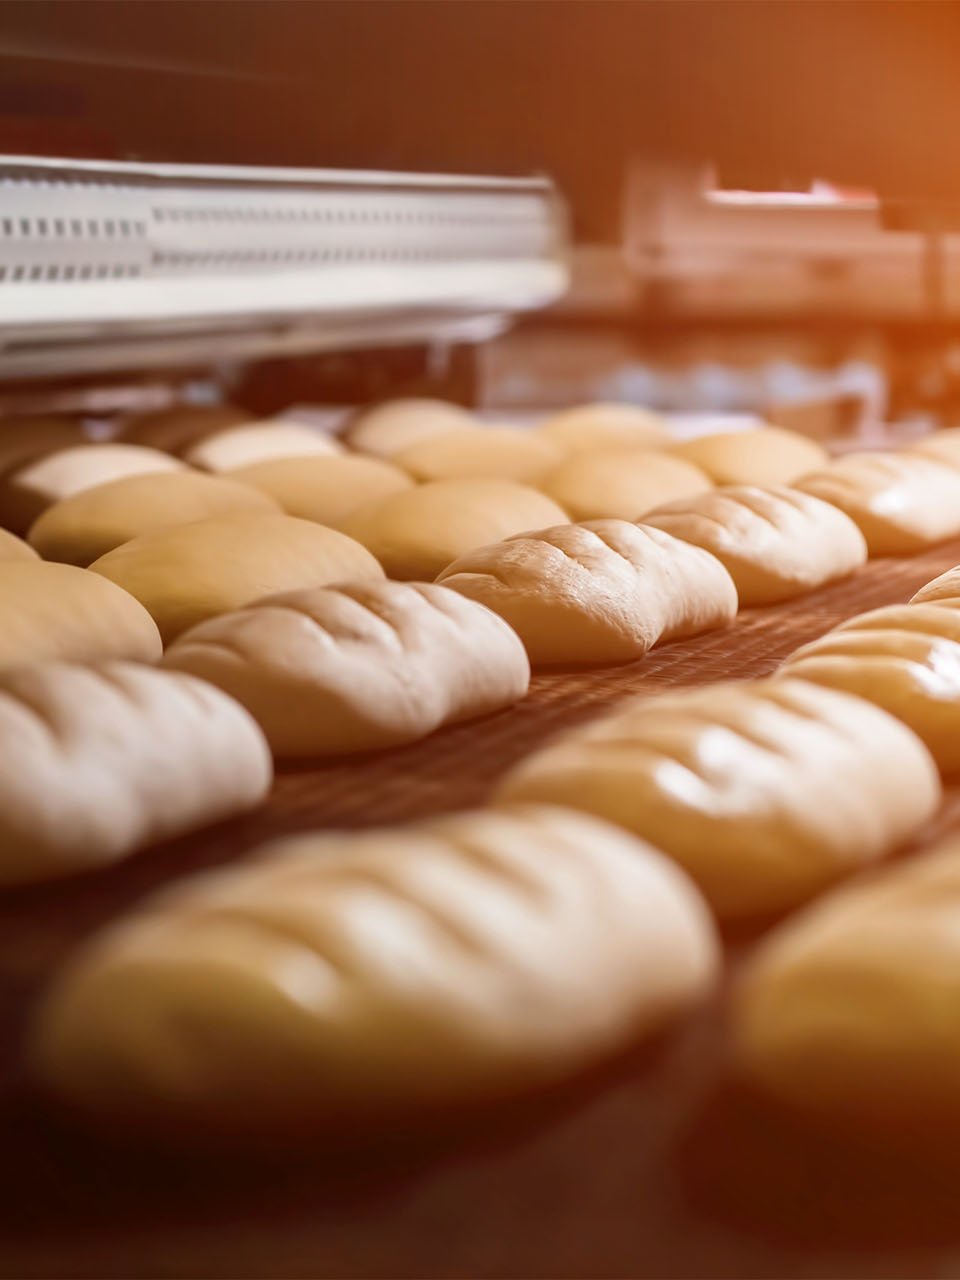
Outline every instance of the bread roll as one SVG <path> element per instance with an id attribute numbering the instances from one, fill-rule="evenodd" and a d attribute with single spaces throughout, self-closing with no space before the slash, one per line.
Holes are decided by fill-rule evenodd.
<path id="1" fill-rule="evenodd" d="M 722 432 L 703 436 L 674 445 L 670 452 L 700 467 L 718 485 L 790 485 L 800 477 L 827 464 L 830 459 L 822 446 L 807 437 L 783 428 L 764 427 L 745 431 Z"/>
<path id="2" fill-rule="evenodd" d="M 960 428 L 951 428 L 933 432 L 910 447 L 909 452 L 921 454 L 939 462 L 956 467 L 960 467 Z"/>
<path id="3" fill-rule="evenodd" d="M 356 508 L 414 486 L 411 478 L 397 467 L 376 458 L 357 455 L 342 454 L 276 459 L 236 469 L 228 473 L 229 478 L 251 486 L 266 494 L 290 515 L 338 528 Z"/>
<path id="4" fill-rule="evenodd" d="M 0 523 L 17 533 L 25 533 L 46 508 L 59 501 L 89 488 L 125 477 L 151 473 L 184 471 L 184 464 L 159 451 L 131 444 L 85 444 L 48 454 L 0 479 Z"/>
<path id="5" fill-rule="evenodd" d="M 506 707 L 526 695 L 530 668 L 520 638 L 494 613 L 437 585 L 380 581 L 316 588 L 267 597 L 240 611 L 215 618 L 184 633 L 167 651 L 163 665 L 207 679 L 242 703 L 258 721 L 277 757 L 334 755 L 382 748 L 422 738 L 442 725 L 474 718 Z"/>
<path id="6" fill-rule="evenodd" d="M 643 522 L 709 551 L 724 563 L 734 580 L 742 606 L 761 605 L 789 599 L 853 572 L 867 560 L 867 545 L 856 524 L 839 509 L 808 494 L 786 487 L 733 486 L 671 503 L 646 514 Z"/>
<path id="7" fill-rule="evenodd" d="M 611 403 L 597 403 L 566 409 L 549 417 L 539 425 L 539 431 L 558 445 L 567 453 L 609 448 L 655 448 L 669 443 L 669 433 L 665 422 L 661 417 L 647 409 L 632 405 Z"/>
<path id="8" fill-rule="evenodd" d="M 142 603 L 156 621 L 165 644 L 191 626 L 222 613 L 242 607 L 268 594 L 338 581 L 363 580 L 383 577 L 381 568 L 364 548 L 344 535 L 311 522 L 269 512 L 228 516 L 196 522 L 140 536 L 94 561 L 89 570 L 115 582 Z"/>
<path id="9" fill-rule="evenodd" d="M 93 662 L 114 658 L 148 663 L 158 661 L 162 650 L 158 630 L 148 612 L 130 594 L 95 574 L 73 566 L 50 564 L 35 559 L 0 561 L 0 615 L 4 620 L 0 632 L 0 670 L 44 661 Z"/>
<path id="10" fill-rule="evenodd" d="M 555 527 L 507 539 L 459 557 L 439 576 L 440 583 L 498 612 L 519 634 L 534 665 L 624 663 L 640 657 L 659 640 L 688 636 L 729 624 L 737 613 L 737 593 L 729 574 L 715 557 L 661 532 L 615 519 Z"/>
<path id="11" fill-rule="evenodd" d="M 123 440 L 180 455 L 194 443 L 207 436 L 253 420 L 253 415 L 235 406 L 224 405 L 220 406 L 185 406 L 134 416 L 123 426 Z"/>
<path id="12" fill-rule="evenodd" d="M 564 456 L 562 450 L 546 438 L 534 432 L 517 429 L 490 427 L 473 431 L 457 430 L 416 442 L 392 456 L 393 461 L 420 481 L 478 478 L 502 479 L 533 483 L 559 463 Z"/>
<path id="13" fill-rule="evenodd" d="M 573 519 L 618 518 L 634 521 L 642 517 L 650 510 L 672 500 L 689 497 L 712 489 L 712 482 L 700 469 L 668 454 L 649 450 L 620 448 L 579 451 L 542 477 L 538 487 L 555 499 Z"/>
<path id="14" fill-rule="evenodd" d="M 234 481 L 184 470 L 132 476 L 85 490 L 50 506 L 31 527 L 28 542 L 45 558 L 85 566 L 106 553 L 140 535 L 214 516 L 245 512 L 277 511 L 279 507 L 261 492 Z"/>
<path id="15" fill-rule="evenodd" d="M 382 564 L 389 578 L 404 580 L 431 580 L 459 556 L 472 549 L 525 530 L 566 521 L 566 515 L 551 499 L 529 487 L 498 480 L 458 480 L 424 484 L 359 508 L 343 521 L 342 530 L 366 546 Z"/>
<path id="16" fill-rule="evenodd" d="M 867 701 L 798 680 L 776 679 L 648 697 L 563 738 L 521 763 L 504 781 L 498 795 L 503 801 L 563 802 L 619 824 L 666 851 L 693 877 L 722 920 L 748 919 L 796 907 L 840 878 L 892 852 L 932 817 L 942 795 L 935 765 L 922 742 L 903 724 Z"/>
<path id="17" fill-rule="evenodd" d="M 344 432 L 344 441 L 353 450 L 391 459 L 402 450 L 420 441 L 455 431 L 466 431 L 478 428 L 479 423 L 468 411 L 456 405 L 437 400 L 422 398 L 412 398 L 391 401 L 363 409 L 356 414 Z"/>
<path id="18" fill-rule="evenodd" d="M 0 774 L 0 884 L 10 885 L 92 870 L 116 861 L 146 845 L 223 819 L 257 804 L 269 789 L 272 773 L 269 751 L 255 723 L 241 707 L 212 687 L 186 676 L 117 661 L 90 668 L 54 662 L 0 673 L 0 754 L 17 764 Z"/>
<path id="19" fill-rule="evenodd" d="M 210 472 L 223 472 L 270 459 L 337 454 L 342 449 L 338 442 L 323 432 L 302 424 L 277 420 L 243 424 L 207 436 L 187 449 L 184 458 L 191 465 Z"/>
<path id="20" fill-rule="evenodd" d="M 0 561 L 4 562 L 12 560 L 17 561 L 29 561 L 36 562 L 39 558 L 37 552 L 25 541 L 6 530 L 0 529 Z"/>
<path id="21" fill-rule="evenodd" d="M 509 1095 L 568 1076 L 597 1058 L 667 1025 L 704 996 L 717 976 L 717 946 L 703 904 L 684 876 L 651 848 L 594 819 L 556 808 L 521 807 L 460 813 L 416 826 L 365 833 L 306 833 L 266 846 L 247 864 L 194 879 L 155 899 L 87 944 L 57 979 L 33 1026 L 30 1059 L 41 1080 L 64 1101 L 92 1117 L 180 1141 L 267 1138 L 310 1141 L 324 1131 L 378 1124 L 416 1108 L 435 1109 Z"/>
<path id="22" fill-rule="evenodd" d="M 960 533 L 960 474 L 949 467 L 918 455 L 877 452 L 848 454 L 798 482 L 797 487 L 839 507 L 856 522 L 865 536 L 871 556 L 908 554 Z"/>
<path id="23" fill-rule="evenodd" d="M 955 566 L 932 580 L 920 588 L 911 599 L 910 604 L 941 602 L 950 604 L 955 601 L 960 605 L 960 566 Z"/>

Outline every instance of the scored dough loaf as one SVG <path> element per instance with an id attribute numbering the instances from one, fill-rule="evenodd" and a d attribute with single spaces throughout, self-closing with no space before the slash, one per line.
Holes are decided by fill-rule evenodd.
<path id="1" fill-rule="evenodd" d="M 220 820 L 257 804 L 269 789 L 273 768 L 263 735 L 246 711 L 218 690 L 188 676 L 116 661 L 87 667 L 53 662 L 0 673 L 0 753 L 15 765 L 0 774 L 0 885 L 28 882 L 90 870 L 114 862 L 141 847 Z"/>
<path id="2" fill-rule="evenodd" d="M 241 608 L 265 595 L 338 581 L 383 578 L 382 568 L 362 546 L 335 530 L 282 514 L 269 512 L 227 516 L 200 521 L 136 537 L 92 563 L 90 571 L 113 581 L 139 600 L 153 617 L 166 644 L 188 628 L 218 614 Z"/>
<path id="3" fill-rule="evenodd" d="M 337 528 L 357 508 L 414 485 L 412 479 L 398 467 L 377 458 L 358 455 L 341 454 L 271 460 L 236 469 L 227 473 L 230 479 L 249 485 L 268 495 L 288 514 Z"/>
<path id="4" fill-rule="evenodd" d="M 928 582 L 917 591 L 911 599 L 910 604 L 927 603 L 951 603 L 955 601 L 960 602 L 960 566 L 955 566 Z"/>
<path id="5" fill-rule="evenodd" d="M 250 863 L 190 880 L 156 898 L 88 943 L 61 972 L 34 1022 L 29 1058 L 41 1081 L 63 1101 L 93 1119 L 176 1142 L 263 1139 L 308 1140 L 326 1131 L 381 1124 L 392 1117 L 505 1097 L 569 1076 L 601 1057 L 664 1027 L 707 995 L 717 975 L 717 945 L 705 906 L 685 877 L 655 850 L 597 820 L 557 808 L 519 806 L 454 814 L 415 826 L 364 833 L 312 832 L 269 844 Z"/>
<path id="6" fill-rule="evenodd" d="M 567 453 L 620 447 L 655 448 L 669 443 L 669 434 L 665 421 L 650 410 L 632 405 L 612 403 L 596 403 L 566 409 L 547 418 L 538 427 L 539 432 L 553 441 Z"/>
<path id="7" fill-rule="evenodd" d="M 379 581 L 310 589 L 268 597 L 241 611 L 217 617 L 185 633 L 166 651 L 164 665 L 208 680 L 241 702 L 256 718 L 278 757 L 327 755 L 377 749 L 421 738 L 442 725 L 485 715 L 516 702 L 527 693 L 530 666 L 519 638 L 498 615 L 438 585 Z"/>
<path id="8" fill-rule="evenodd" d="M 184 470 L 131 476 L 81 491 L 48 507 L 31 528 L 27 540 L 45 559 L 85 566 L 106 553 L 140 535 L 198 520 L 231 513 L 278 510 L 278 505 L 257 490 L 227 479 Z"/>
<path id="9" fill-rule="evenodd" d="M 827 453 L 818 443 L 798 433 L 779 427 L 762 427 L 743 431 L 729 431 L 701 436 L 672 446 L 671 453 L 701 467 L 717 485 L 791 485 L 797 478 L 823 466 L 829 461 Z"/>
<path id="10" fill-rule="evenodd" d="M 740 1074 L 761 1090 L 796 1111 L 828 1123 L 834 1133 L 885 1140 L 917 1150 L 945 1145 L 953 1156 L 960 1133 L 960 1029 L 956 1014 L 960 1001 L 960 847 L 955 836 L 934 851 L 886 869 L 884 873 L 829 896 L 767 937 L 747 964 L 735 995 L 732 1022 L 735 1062 Z"/>
<path id="11" fill-rule="evenodd" d="M 300 423 L 275 420 L 241 424 L 209 435 L 187 448 L 184 457 L 189 464 L 206 471 L 223 472 L 273 458 L 339 454 L 342 445 L 327 434 Z"/>
<path id="12" fill-rule="evenodd" d="M 774 679 L 649 697 L 572 733 L 522 762 L 500 786 L 501 800 L 566 803 L 622 825 L 674 857 L 695 880 L 721 919 L 751 918 L 795 907 L 845 875 L 892 852 L 932 816 L 942 796 L 937 771 L 927 750 L 909 728 L 867 701 L 798 680 Z"/>
<path id="13" fill-rule="evenodd" d="M 960 474 L 947 466 L 917 454 L 884 452 L 850 453 L 797 482 L 797 487 L 839 507 L 856 522 L 865 536 L 871 556 L 908 554 L 960 533 Z"/>
<path id="14" fill-rule="evenodd" d="M 400 451 L 420 441 L 452 432 L 479 429 L 479 424 L 472 414 L 459 406 L 442 401 L 424 398 L 409 398 L 382 403 L 359 411 L 345 429 L 343 437 L 349 448 L 365 453 L 392 459 Z"/>
<path id="15" fill-rule="evenodd" d="M 148 663 L 158 661 L 162 651 L 160 636 L 152 617 L 134 597 L 107 580 L 81 568 L 32 560 L 0 560 L 0 615 L 4 620 L 0 633 L 0 670 L 45 661 L 88 663 L 113 658 Z"/>
<path id="16" fill-rule="evenodd" d="M 367 547 L 383 566 L 389 578 L 405 580 L 432 580 L 459 555 L 522 531 L 566 521 L 566 513 L 547 496 L 529 487 L 502 480 L 458 480 L 426 483 L 356 509 L 342 524 L 343 531 Z"/>
<path id="17" fill-rule="evenodd" d="M 944 773 L 960 772 L 960 609 L 928 604 L 909 605 L 881 608 L 853 618 L 792 654 L 782 668 L 790 676 L 848 691 L 869 700 L 904 722 L 923 740 Z"/>
<path id="18" fill-rule="evenodd" d="M 495 610 L 519 633 L 533 664 L 594 664 L 628 662 L 640 657 L 657 641 L 688 636 L 729 624 L 737 614 L 737 593 L 729 574 L 715 557 L 659 531 L 617 520 L 604 520 L 551 528 L 517 536 L 478 549 L 454 561 L 440 576 L 440 583 Z"/>
<path id="19" fill-rule="evenodd" d="M 0 523 L 17 533 L 25 533 L 46 508 L 58 501 L 89 488 L 124 477 L 150 473 L 185 471 L 183 463 L 160 451 L 131 444 L 84 444 L 50 453 L 0 478 Z"/>
<path id="20" fill-rule="evenodd" d="M 808 494 L 786 487 L 733 486 L 671 503 L 646 514 L 643 522 L 709 551 L 722 561 L 734 579 L 742 606 L 760 605 L 785 600 L 852 573 L 867 560 L 867 545 L 857 525 L 839 509 Z"/>
<path id="21" fill-rule="evenodd" d="M 668 454 L 651 450 L 619 448 L 577 452 L 541 478 L 538 486 L 558 502 L 574 520 L 613 518 L 636 521 L 651 509 L 671 500 L 688 497 L 712 489 L 712 482 L 700 469 Z"/>
<path id="22" fill-rule="evenodd" d="M 122 438 L 126 441 L 158 449 L 178 455 L 204 437 L 253 420 L 253 415 L 232 405 L 217 406 L 185 406 L 134 416 L 123 425 Z"/>
<path id="23" fill-rule="evenodd" d="M 562 450 L 548 439 L 532 431 L 492 427 L 469 431 L 457 430 L 411 444 L 393 456 L 392 460 L 420 481 L 477 478 L 502 479 L 533 483 L 559 463 L 564 455 Z"/>

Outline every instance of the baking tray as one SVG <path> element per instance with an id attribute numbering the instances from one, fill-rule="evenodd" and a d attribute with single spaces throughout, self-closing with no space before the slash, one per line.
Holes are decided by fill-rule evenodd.
<path id="1" fill-rule="evenodd" d="M 907 1166 L 875 1152 L 844 1154 L 813 1134 L 795 1132 L 724 1089 L 719 1004 L 661 1043 L 614 1063 L 572 1085 L 436 1131 L 394 1130 L 360 1150 L 314 1150 L 287 1160 L 186 1161 L 113 1146 L 68 1129 L 33 1099 L 20 1077 L 18 1048 L 25 1016 L 44 980 L 77 941 L 155 887 L 189 871 L 231 861 L 270 836 L 311 828 L 375 826 L 483 803 L 503 770 L 554 735 L 609 710 L 625 698 L 721 680 L 767 675 L 796 647 L 862 610 L 907 600 L 920 585 L 960 561 L 960 540 L 911 558 L 874 560 L 851 579 L 782 606 L 744 611 L 730 629 L 662 647 L 627 667 L 537 674 L 527 700 L 509 711 L 436 734 L 418 745 L 345 762 L 283 770 L 266 805 L 252 815 L 156 849 L 97 875 L 5 895 L 0 906 L 0 1016 L 3 1028 L 0 1082 L 0 1275 L 12 1277 L 568 1277 L 960 1277 L 960 1216 L 955 1193 L 960 1173 Z M 920 845 L 960 823 L 960 790 L 956 788 Z M 729 946 L 734 967 L 750 943 L 741 938 Z"/>

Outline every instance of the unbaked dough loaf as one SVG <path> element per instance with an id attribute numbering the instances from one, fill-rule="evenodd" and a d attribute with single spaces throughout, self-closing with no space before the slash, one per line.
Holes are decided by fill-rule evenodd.
<path id="1" fill-rule="evenodd" d="M 909 452 L 919 453 L 939 462 L 956 467 L 960 467 L 960 428 L 950 428 L 942 430 L 935 431 L 910 446 Z"/>
<path id="2" fill-rule="evenodd" d="M 670 452 L 698 466 L 708 474 L 717 485 L 790 485 L 799 477 L 824 466 L 829 460 L 826 451 L 816 442 L 798 433 L 779 427 L 763 427 L 744 431 L 730 431 L 706 435 L 674 445 Z"/>
<path id="3" fill-rule="evenodd" d="M 443 725 L 491 713 L 517 701 L 527 693 L 530 668 L 522 643 L 512 629 L 491 611 L 437 585 L 379 581 L 315 588 L 268 597 L 245 609 L 213 619 L 186 632 L 167 650 L 163 665 L 207 679 L 241 702 L 257 719 L 277 757 L 334 755 L 383 748 L 421 738 Z"/>
<path id="4" fill-rule="evenodd" d="M 136 416 L 125 423 L 122 434 L 126 441 L 159 449 L 179 455 L 196 442 L 207 436 L 253 420 L 253 415 L 234 406 L 185 406 Z"/>
<path id="5" fill-rule="evenodd" d="M 158 450 L 129 444 L 84 444 L 50 453 L 0 478 L 0 523 L 17 533 L 25 533 L 44 510 L 52 504 L 89 488 L 124 477 L 159 472 L 179 472 L 185 470 L 183 463 Z"/>
<path id="6" fill-rule="evenodd" d="M 162 650 L 159 632 L 149 613 L 130 594 L 99 576 L 74 566 L 50 564 L 35 559 L 0 561 L 0 669 L 47 661 L 94 662 L 115 657 L 146 663 L 158 661 Z"/>
<path id="7" fill-rule="evenodd" d="M 277 420 L 242 424 L 207 436 L 186 450 L 184 458 L 191 465 L 210 472 L 223 472 L 270 459 L 338 454 L 341 450 L 340 444 L 324 432 L 302 424 Z"/>
<path id="8" fill-rule="evenodd" d="M 412 486 L 413 482 L 407 473 L 381 459 L 359 455 L 342 454 L 278 459 L 257 463 L 228 472 L 229 478 L 251 486 L 268 495 L 288 514 L 337 528 L 357 508 Z"/>
<path id="9" fill-rule="evenodd" d="M 204 826 L 256 805 L 269 789 L 273 771 L 268 748 L 257 726 L 244 709 L 216 689 L 190 677 L 126 663 L 112 662 L 90 668 L 54 662 L 0 673 L 0 754 L 10 765 L 0 773 L 0 885 L 28 882 L 94 869 L 113 862 L 146 845 Z"/>
<path id="10" fill-rule="evenodd" d="M 522 762 L 502 783 L 499 798 L 509 801 L 563 802 L 618 823 L 670 854 L 691 874 L 722 919 L 749 918 L 793 908 L 844 876 L 894 851 L 934 814 L 941 796 L 936 766 L 920 740 L 899 721 L 865 700 L 798 680 L 777 679 L 648 697 L 569 735 Z"/>
<path id="11" fill-rule="evenodd" d="M 574 520 L 613 518 L 635 521 L 644 516 L 646 512 L 669 501 L 702 493 L 713 488 L 712 482 L 700 469 L 666 453 L 639 449 L 620 448 L 578 451 L 540 479 L 538 487 L 555 499 Z"/>
<path id="12" fill-rule="evenodd" d="M 44 558 L 83 566 L 137 536 L 197 520 L 234 513 L 279 510 L 278 505 L 259 491 L 231 480 L 186 470 L 133 476 L 86 489 L 49 507 L 31 527 L 27 540 Z"/>
<path id="13" fill-rule="evenodd" d="M 910 604 L 939 602 L 950 603 L 956 602 L 960 605 L 960 566 L 955 566 L 928 582 L 917 591 L 911 599 Z"/>
<path id="14" fill-rule="evenodd" d="M 897 864 L 867 881 L 831 896 L 769 936 L 745 967 L 733 1007 L 734 1057 L 740 1071 L 752 1084 L 792 1109 L 827 1123 L 834 1133 L 885 1140 L 917 1150 L 944 1145 L 953 1158 L 960 1135 L 960 879 L 960 845 L 954 837 L 932 853 Z"/>
<path id="15" fill-rule="evenodd" d="M 139 536 L 95 561 L 89 569 L 121 586 L 143 604 L 156 621 L 165 644 L 188 628 L 206 619 L 242 607 L 265 595 L 338 581 L 365 580 L 384 576 L 379 564 L 362 546 L 340 533 L 311 522 L 268 512 L 219 517 Z"/>
<path id="16" fill-rule="evenodd" d="M 0 561 L 20 560 L 37 561 L 39 558 L 37 553 L 27 542 L 6 530 L 0 529 Z"/>
<path id="17" fill-rule="evenodd" d="M 797 650 L 784 665 L 785 674 L 854 693 L 875 703 L 908 725 L 925 743 L 944 773 L 960 772 L 960 609 L 928 604 L 885 607 L 861 615 Z"/>
<path id="18" fill-rule="evenodd" d="M 414 443 L 394 455 L 392 460 L 419 481 L 477 478 L 490 478 L 535 483 L 563 459 L 563 451 L 548 439 L 532 431 L 510 428 L 489 427 L 472 431 L 457 430 Z"/>
<path id="19" fill-rule="evenodd" d="M 797 487 L 839 507 L 858 524 L 866 539 L 871 556 L 908 554 L 960 533 L 960 473 L 946 465 L 916 454 L 883 452 L 845 454 L 825 468 L 798 480 Z"/>
<path id="20" fill-rule="evenodd" d="M 660 507 L 644 516 L 644 522 L 709 551 L 722 561 L 734 579 L 742 606 L 760 605 L 788 599 L 850 574 L 867 560 L 867 545 L 857 525 L 838 508 L 798 490 L 785 487 L 732 486 Z"/>
<path id="21" fill-rule="evenodd" d="M 714 556 L 659 531 L 616 519 L 560 526 L 518 536 L 473 551 L 453 562 L 438 578 L 442 584 L 488 606 L 503 617 L 519 634 L 534 665 L 615 663 L 636 660 L 658 641 L 688 636 L 729 624 L 737 613 L 738 599 L 731 577 Z"/>
<path id="22" fill-rule="evenodd" d="M 473 549 L 523 531 L 564 522 L 568 517 L 550 498 L 529 487 L 500 480 L 461 480 L 427 483 L 358 508 L 342 524 L 343 531 L 364 544 L 381 563 L 390 579 L 427 580 L 435 578 L 451 561 Z"/>
<path id="23" fill-rule="evenodd" d="M 649 410 L 633 405 L 610 403 L 598 403 L 574 407 L 552 415 L 541 423 L 538 430 L 561 447 L 567 453 L 619 447 L 654 448 L 669 443 L 668 429 L 663 419 Z"/>
<path id="24" fill-rule="evenodd" d="M 472 414 L 459 406 L 442 401 L 424 398 L 411 398 L 387 402 L 358 411 L 344 432 L 344 441 L 351 448 L 364 453 L 391 458 L 404 449 L 420 441 L 452 432 L 477 429 L 479 424 Z"/>
<path id="25" fill-rule="evenodd" d="M 56 980 L 33 1028 L 30 1058 L 43 1083 L 67 1103 L 96 1119 L 176 1141 L 269 1138 L 310 1141 L 323 1131 L 381 1124 L 390 1117 L 506 1096 L 567 1077 L 603 1055 L 663 1028 L 707 994 L 717 975 L 717 946 L 704 905 L 685 877 L 653 849 L 603 823 L 565 810 L 520 806 L 455 814 L 417 826 L 364 833 L 308 833 L 268 845 L 248 864 L 191 880 L 156 898 L 88 944 Z"/>

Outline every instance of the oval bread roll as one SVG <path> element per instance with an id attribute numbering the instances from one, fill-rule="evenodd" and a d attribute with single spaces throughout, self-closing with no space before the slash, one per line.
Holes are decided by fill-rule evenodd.
<path id="1" fill-rule="evenodd" d="M 424 398 L 410 398 L 387 402 L 361 410 L 351 421 L 344 432 L 344 441 L 351 449 L 391 459 L 404 449 L 420 441 L 452 432 L 478 429 L 479 424 L 472 414 L 459 406 L 442 401 Z"/>
<path id="2" fill-rule="evenodd" d="M 832 462 L 829 466 L 798 481 L 797 487 L 839 507 L 856 522 L 865 536 L 871 556 L 907 554 L 960 533 L 960 474 L 949 467 L 919 455 L 884 452 L 849 454 Z"/>
<path id="3" fill-rule="evenodd" d="M 834 1131 L 884 1138 L 915 1148 L 946 1144 L 953 1155 L 960 1132 L 960 1034 L 956 1014 L 960 997 L 960 847 L 954 838 L 932 853 L 900 863 L 869 880 L 832 895 L 768 937 L 746 967 L 735 1000 L 732 1025 L 736 1066 L 753 1084 L 792 1109 L 828 1122 Z"/>
<path id="4" fill-rule="evenodd" d="M 0 883 L 10 885 L 92 870 L 116 861 L 143 846 L 212 823 L 256 805 L 269 789 L 273 771 L 268 748 L 254 721 L 240 706 L 212 687 L 187 676 L 121 662 L 112 662 L 89 668 L 54 662 L 0 673 L 0 753 L 17 764 L 0 775 Z"/>
<path id="5" fill-rule="evenodd" d="M 95 574 L 73 566 L 46 563 L 35 559 L 0 561 L 0 614 L 4 618 L 0 634 L 0 669 L 48 661 L 87 663 L 113 658 L 148 663 L 156 662 L 163 653 L 159 633 L 151 615 L 130 594 Z"/>
<path id="6" fill-rule="evenodd" d="M 540 479 L 539 487 L 557 501 L 574 520 L 613 518 L 636 521 L 652 509 L 672 500 L 702 493 L 713 488 L 712 483 L 700 469 L 668 454 L 647 450 L 618 448 L 576 452 Z"/>
<path id="7" fill-rule="evenodd" d="M 437 481 L 400 492 L 357 509 L 343 521 L 342 530 L 367 547 L 383 566 L 389 578 L 404 580 L 431 580 L 461 554 L 521 531 L 566 521 L 566 514 L 550 499 L 534 489 L 509 482 L 494 480 Z"/>
<path id="8" fill-rule="evenodd" d="M 27 542 L 6 530 L 0 529 L 0 561 L 4 562 L 12 560 L 29 561 L 36 562 L 39 558 L 38 554 Z"/>
<path id="9" fill-rule="evenodd" d="M 519 638 L 499 617 L 481 606 L 437 585 L 380 581 L 316 588 L 268 597 L 243 610 L 215 618 L 183 634 L 167 651 L 163 665 L 199 676 L 233 696 L 255 716 L 277 757 L 316 756 L 378 749 L 424 737 L 440 726 L 497 711 L 523 698 L 529 685 L 529 663 Z"/>
<path id="10" fill-rule="evenodd" d="M 337 531 L 281 514 L 265 513 L 228 516 L 205 520 L 137 537 L 94 562 L 89 570 L 115 582 L 142 603 L 155 620 L 165 644 L 190 627 L 213 616 L 242 607 L 265 595 L 338 581 L 365 580 L 384 576 L 380 566 L 362 546 Z"/>
<path id="11" fill-rule="evenodd" d="M 808 494 L 786 487 L 765 488 L 737 485 L 662 506 L 646 515 L 643 522 L 709 551 L 722 561 L 734 579 L 742 606 L 761 605 L 788 599 L 850 574 L 867 560 L 867 545 L 856 524 L 839 509 Z"/>
<path id="12" fill-rule="evenodd" d="M 0 479 L 0 523 L 17 533 L 25 533 L 44 510 L 54 503 L 86 489 L 124 477 L 159 472 L 179 472 L 185 470 L 184 464 L 160 451 L 129 444 L 85 444 L 48 454 Z"/>
<path id="13" fill-rule="evenodd" d="M 919 589 L 911 599 L 910 604 L 941 602 L 950 603 L 956 600 L 960 603 L 960 566 L 955 566 L 932 580 Z"/>
<path id="14" fill-rule="evenodd" d="M 688 636 L 729 624 L 737 613 L 737 593 L 729 574 L 715 557 L 659 531 L 616 520 L 560 526 L 513 537 L 458 558 L 440 576 L 440 583 L 498 612 L 520 635 L 533 664 L 594 664 L 628 662 L 641 656 L 659 640 Z"/>
<path id="15" fill-rule="evenodd" d="M 419 441 L 393 455 L 393 461 L 420 481 L 429 481 L 466 478 L 492 478 L 534 483 L 546 472 L 555 467 L 564 456 L 562 450 L 550 441 L 534 432 L 517 429 L 490 427 L 466 432 L 458 430 Z"/>
<path id="16" fill-rule="evenodd" d="M 622 447 L 653 448 L 670 443 L 666 422 L 658 415 L 647 409 L 632 405 L 612 403 L 598 403 L 574 407 L 552 415 L 540 424 L 538 430 L 568 453 Z"/>
<path id="17" fill-rule="evenodd" d="M 241 424 L 207 436 L 187 449 L 184 456 L 188 463 L 205 471 L 222 472 L 274 458 L 337 454 L 342 450 L 340 444 L 327 434 L 299 423 L 276 420 Z"/>
<path id="18" fill-rule="evenodd" d="M 867 701 L 798 680 L 777 679 L 649 697 L 571 734 L 522 762 L 506 779 L 498 793 L 503 801 L 564 802 L 622 825 L 674 857 L 695 880 L 722 920 L 757 917 L 797 906 L 847 874 L 892 852 L 932 816 L 942 795 L 936 768 L 925 747 L 907 727 Z"/>
<path id="19" fill-rule="evenodd" d="M 782 667 L 787 675 L 847 691 L 869 700 L 904 722 L 922 739 L 944 773 L 960 772 L 960 609 L 928 604 L 886 607 L 860 615 L 797 650 Z"/>
<path id="20" fill-rule="evenodd" d="M 956 467 L 960 467 L 960 428 L 950 428 L 932 432 L 911 446 L 908 451 L 921 454 L 939 462 Z"/>
<path id="21" fill-rule="evenodd" d="M 730 431 L 701 436 L 672 446 L 671 453 L 692 463 L 707 473 L 717 485 L 790 485 L 801 476 L 825 465 L 829 460 L 827 453 L 818 443 L 798 433 L 779 427 L 763 427 L 744 431 Z"/>
<path id="22" fill-rule="evenodd" d="M 269 845 L 250 863 L 186 882 L 97 937 L 61 973 L 34 1026 L 30 1058 L 41 1079 L 67 1103 L 91 1116 L 177 1139 L 303 1138 L 326 1130 L 378 1123 L 414 1108 L 432 1109 L 501 1097 L 568 1076 L 597 1058 L 667 1025 L 704 996 L 716 979 L 717 945 L 703 904 L 684 876 L 648 846 L 594 819 L 548 807 L 464 812 L 412 827 L 355 834 L 309 833 Z"/>
<path id="23" fill-rule="evenodd" d="M 214 406 L 184 406 L 135 416 L 125 423 L 122 434 L 124 440 L 179 455 L 197 441 L 209 435 L 254 420 L 250 413 L 231 405 Z"/>
<path id="24" fill-rule="evenodd" d="M 290 515 L 338 528 L 356 508 L 413 486 L 413 481 L 404 471 L 380 459 L 356 455 L 337 455 L 275 459 L 236 469 L 228 473 L 230 479 L 249 485 L 267 495 Z"/>
<path id="25" fill-rule="evenodd" d="M 184 470 L 132 476 L 84 490 L 49 507 L 32 526 L 28 536 L 29 544 L 46 559 L 85 566 L 106 553 L 140 535 L 206 518 L 241 512 L 278 511 L 278 505 L 253 488 L 225 479 Z"/>

